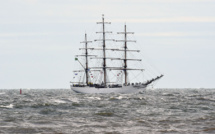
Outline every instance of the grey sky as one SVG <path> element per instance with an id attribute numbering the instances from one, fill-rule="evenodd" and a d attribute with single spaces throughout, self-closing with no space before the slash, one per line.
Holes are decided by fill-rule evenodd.
<path id="1" fill-rule="evenodd" d="M 130 31 L 135 31 L 135 37 L 137 44 L 141 46 L 142 51 L 147 58 L 165 77 L 159 81 L 156 87 L 179 88 L 198 88 L 202 87 L 209 88 L 215 87 L 215 28 L 215 0 L 76 0 L 1 0 L 0 3 L 0 83 L 0 89 L 5 88 L 69 88 L 69 82 L 72 78 L 74 65 L 74 55 L 78 53 L 79 42 L 83 40 L 85 31 L 93 32 L 96 22 L 101 20 L 101 14 L 105 14 L 105 18 L 113 24 L 109 27 L 116 32 L 121 31 L 125 21 Z"/>

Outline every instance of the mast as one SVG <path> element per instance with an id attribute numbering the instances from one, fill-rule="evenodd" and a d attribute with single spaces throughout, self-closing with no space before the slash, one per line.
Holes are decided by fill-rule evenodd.
<path id="1" fill-rule="evenodd" d="M 127 60 L 130 60 L 128 59 L 127 58 L 127 50 L 128 52 L 127 47 L 127 42 L 137 42 L 132 40 L 127 40 L 127 34 L 134 34 L 134 32 L 127 32 L 126 23 L 124 27 L 124 32 L 119 32 L 116 34 L 124 34 L 124 40 L 118 40 L 115 42 L 124 42 L 124 60 L 123 58 L 124 62 L 123 70 L 125 75 L 123 76 L 125 76 L 124 80 L 125 78 L 125 82 L 126 86 L 128 82 L 128 76 L 127 69 L 128 71 L 127 66 Z"/>
<path id="2" fill-rule="evenodd" d="M 102 47 L 103 49 L 103 73 L 104 71 L 103 75 L 104 81 L 104 85 L 106 88 L 107 79 L 106 64 L 106 40 L 112 40 L 110 39 L 106 39 L 105 36 L 106 33 L 111 33 L 113 32 L 105 31 L 105 24 L 111 24 L 111 22 L 105 22 L 104 19 L 104 13 L 102 16 L 102 22 L 97 22 L 97 24 L 102 24 L 102 32 L 95 32 L 98 33 L 102 33 L 103 35 L 103 39 L 101 40 L 94 40 L 97 41 L 102 41 L 103 45 Z"/>
<path id="3" fill-rule="evenodd" d="M 105 30 L 104 19 L 104 15 L 102 15 L 102 21 L 103 25 L 102 23 L 103 27 L 103 65 L 104 79 L 104 84 L 106 87 L 106 83 L 107 81 L 106 80 L 107 76 L 106 71 L 106 54 L 105 47 L 106 49 L 105 42 Z"/>
<path id="4" fill-rule="evenodd" d="M 85 43 L 85 55 L 82 56 L 85 56 L 85 68 L 86 80 L 86 84 L 89 85 L 88 82 L 89 84 L 88 75 L 88 69 L 89 71 L 88 64 L 88 56 L 91 56 L 89 55 L 88 54 L 88 43 L 91 43 L 93 41 L 87 41 L 87 35 L 85 32 L 85 41 L 84 41 L 80 43 Z"/>
<path id="5" fill-rule="evenodd" d="M 127 67 L 127 59 L 126 61 L 127 57 L 127 50 L 126 52 L 127 48 L 127 37 L 126 28 L 126 24 L 125 26 L 125 30 L 124 28 L 125 32 L 124 37 L 125 41 L 124 48 L 124 59 L 125 57 L 124 63 L 124 67 L 125 81 L 126 86 L 127 84 L 127 69 L 126 71 Z"/>

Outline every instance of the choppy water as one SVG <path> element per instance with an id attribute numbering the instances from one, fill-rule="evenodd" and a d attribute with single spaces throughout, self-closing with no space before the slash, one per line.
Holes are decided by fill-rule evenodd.
<path id="1" fill-rule="evenodd" d="M 65 134 L 75 133 L 79 134 L 83 133 L 90 134 L 99 133 L 116 134 L 120 133 L 127 134 L 168 133 L 185 133 L 189 134 L 194 133 L 215 133 L 215 89 L 162 89 L 148 90 L 143 94 L 78 94 L 74 93 L 68 89 L 49 90 L 45 89 L 43 90 L 39 89 L 29 90 L 24 90 L 22 95 L 19 94 L 19 90 L 0 90 L 0 133 L 40 133 L 44 134 L 48 133 Z"/>

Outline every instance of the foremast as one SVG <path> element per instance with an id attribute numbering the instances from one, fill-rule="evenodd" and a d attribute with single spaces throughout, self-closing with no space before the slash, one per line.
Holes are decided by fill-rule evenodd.
<path id="1" fill-rule="evenodd" d="M 87 41 L 87 35 L 85 32 L 85 41 L 84 41 L 80 43 L 85 43 L 85 57 L 86 63 L 85 61 L 86 66 L 85 64 L 86 68 L 85 66 L 86 81 L 86 84 L 89 85 L 89 81 L 88 77 L 89 79 L 88 70 L 89 72 L 88 63 L 88 55 L 89 57 L 88 52 L 88 43 L 91 43 L 93 41 Z"/>
<path id="2" fill-rule="evenodd" d="M 85 32 L 85 40 L 79 43 L 84 43 L 85 44 L 85 48 L 82 48 L 86 50 L 85 51 L 84 55 L 76 55 L 76 57 L 80 56 L 84 56 L 85 58 L 85 68 L 78 59 L 77 57 L 76 60 L 78 60 L 81 65 L 84 69 L 84 71 L 86 75 L 86 85 L 89 85 L 89 77 L 88 73 L 89 69 L 88 64 L 88 57 L 91 56 L 95 56 L 93 55 L 88 55 L 88 43 L 92 43 L 92 41 L 88 41 L 87 39 L 87 35 Z M 83 70 L 79 70 L 77 72 L 81 71 Z M 82 49 L 81 47 L 80 49 Z"/>

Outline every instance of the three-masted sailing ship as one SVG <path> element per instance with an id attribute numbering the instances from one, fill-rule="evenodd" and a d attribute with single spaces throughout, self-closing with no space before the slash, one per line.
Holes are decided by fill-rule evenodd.
<path id="1" fill-rule="evenodd" d="M 131 82 L 129 78 L 129 73 L 127 72 L 133 71 L 137 71 L 144 72 L 144 68 L 130 68 L 128 62 L 129 61 L 137 62 L 142 60 L 140 59 L 132 59 L 128 57 L 128 53 L 133 52 L 140 52 L 140 50 L 131 50 L 127 47 L 128 42 L 135 42 L 135 41 L 127 39 L 128 34 L 135 34 L 132 32 L 127 32 L 126 24 L 124 27 L 124 32 L 119 32 L 116 34 L 122 34 L 125 38 L 122 40 L 118 40 L 106 39 L 106 34 L 112 32 L 106 31 L 105 25 L 111 22 L 105 22 L 103 14 L 102 17 L 102 21 L 96 23 L 102 25 L 102 32 L 95 32 L 102 34 L 102 39 L 94 40 L 101 42 L 102 47 L 97 48 L 88 46 L 92 41 L 87 41 L 87 35 L 85 32 L 85 41 L 81 42 L 85 44 L 84 47 L 79 49 L 85 52 L 81 55 L 76 55 L 75 60 L 79 62 L 81 66 L 82 70 L 74 70 L 75 76 L 79 73 L 83 74 L 82 76 L 78 77 L 78 81 L 72 80 L 70 86 L 73 91 L 79 93 L 132 93 L 141 92 L 145 90 L 147 86 L 160 79 L 164 75 L 158 75 L 155 77 L 145 81 L 140 80 L 135 82 Z M 106 42 L 108 41 L 123 42 L 123 47 L 109 48 Z M 120 57 L 108 57 L 107 54 L 108 51 L 112 51 L 116 53 L 121 53 Z M 95 55 L 89 54 L 89 51 L 101 51 L 100 55 Z M 110 66 L 107 64 L 115 63 L 114 61 L 119 61 L 119 66 Z M 95 60 L 100 61 L 93 65 L 95 66 L 91 66 L 88 64 L 94 62 L 91 60 Z M 84 63 L 79 60 L 79 56 L 80 57 L 84 58 Z M 113 76 L 109 76 L 111 73 Z M 116 72 L 112 74 L 111 72 Z M 116 78 L 114 79 L 114 74 Z"/>

